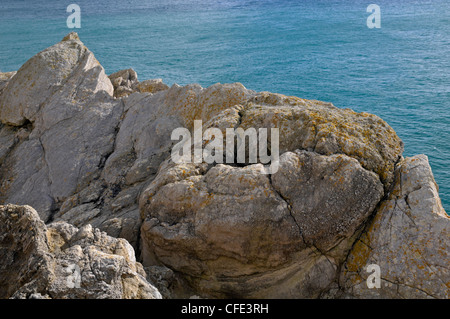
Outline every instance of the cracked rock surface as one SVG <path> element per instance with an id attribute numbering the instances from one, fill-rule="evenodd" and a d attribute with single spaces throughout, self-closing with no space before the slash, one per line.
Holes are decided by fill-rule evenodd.
<path id="1" fill-rule="evenodd" d="M 450 295 L 450 271 L 449 267 L 450 235 L 450 219 L 442 207 L 438 193 L 438 189 L 426 156 L 418 155 L 404 160 L 398 164 L 396 171 L 396 181 L 388 199 L 382 202 L 374 218 L 362 235 L 355 244 L 348 258 L 340 279 L 344 295 L 360 298 L 437 298 L 448 299 Z M 367 270 L 367 265 L 376 264 L 380 267 L 381 287 L 377 289 L 367 289 L 366 280 L 370 274 Z"/>
<path id="2" fill-rule="evenodd" d="M 358 161 L 344 155 L 322 156 L 312 151 L 285 152 L 280 159 L 280 169 L 271 177 L 263 174 L 263 164 L 249 165 L 241 168 L 220 164 L 208 169 L 206 164 L 175 165 L 168 162 L 162 167 L 157 177 L 141 196 L 146 199 L 142 206 L 147 218 L 142 227 L 143 253 L 144 263 L 150 264 L 158 262 L 187 275 L 197 291 L 217 296 L 289 298 L 319 296 L 336 278 L 338 269 L 352 245 L 351 239 L 377 205 L 383 194 L 383 187 L 377 175 L 362 168 Z"/>
<path id="3" fill-rule="evenodd" d="M 160 297 L 144 280 L 145 275 L 130 249 L 149 271 L 147 277 L 159 287 L 164 297 L 315 298 L 433 297 L 448 298 L 449 284 L 448 263 L 449 218 L 442 208 L 427 157 L 402 158 L 403 143 L 392 128 L 376 115 L 338 108 L 330 103 L 246 89 L 241 83 L 211 85 L 206 89 L 197 84 L 167 86 L 159 79 L 140 81 L 134 69 L 121 70 L 107 77 L 103 68 L 74 32 L 60 42 L 34 56 L 16 72 L 0 73 L 0 204 L 30 205 L 38 212 L 41 222 L 30 207 L 2 206 L 3 215 L 1 252 L 7 256 L 1 262 L 3 297 L 132 298 Z M 172 130 L 182 127 L 193 133 L 195 120 L 203 120 L 203 129 L 216 128 L 225 133 L 227 129 L 279 129 L 279 170 L 266 176 L 260 157 L 256 163 L 223 163 L 172 163 L 170 153 L 177 142 L 171 139 Z M 62 278 L 61 260 L 76 261 L 85 273 L 83 290 L 69 291 L 52 278 Z M 365 267 L 371 264 L 380 265 L 384 285 L 378 289 L 367 288 Z M 9 226 L 16 223 L 13 210 L 21 213 L 34 230 L 19 234 Z M 19 258 L 11 258 L 13 250 L 22 251 Z M 272 142 L 270 135 L 266 150 L 271 151 Z M 127 254 L 116 251 L 121 244 Z M 7 272 L 12 264 L 17 272 Z M 205 139 L 202 146 L 213 142 Z"/>

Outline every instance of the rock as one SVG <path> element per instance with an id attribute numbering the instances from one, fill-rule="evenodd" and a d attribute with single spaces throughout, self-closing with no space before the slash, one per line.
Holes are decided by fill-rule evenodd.
<path id="1" fill-rule="evenodd" d="M 0 166 L 1 166 L 3 162 L 8 155 L 11 149 L 12 149 L 16 142 L 16 131 L 14 128 L 0 124 Z"/>
<path id="2" fill-rule="evenodd" d="M 291 213 L 299 226 L 304 241 L 322 251 L 329 251 L 341 241 L 350 238 L 371 214 L 383 195 L 383 187 L 377 175 L 362 168 L 358 161 L 345 155 L 339 155 L 323 156 L 313 152 L 301 151 L 283 153 L 280 159 L 280 167 L 277 173 L 272 175 L 272 184 L 277 191 L 288 203 L 291 208 Z"/>
<path id="3" fill-rule="evenodd" d="M 19 205 L 32 205 L 41 211 L 40 216 L 45 221 L 49 220 L 55 202 L 50 190 L 51 185 L 49 169 L 45 161 L 45 155 L 41 143 L 37 138 L 32 140 L 26 140 L 16 145 L 9 152 L 8 157 L 4 160 L 0 169 L 1 182 L 0 193 L 0 204 L 7 203 L 11 203 Z"/>
<path id="4" fill-rule="evenodd" d="M 0 99 L 0 121 L 5 124 L 16 126 L 22 126 L 27 120 L 34 123 L 43 103 L 56 94 L 63 91 L 66 100 L 73 96 L 74 100 L 90 99 L 98 92 L 104 92 L 109 95 L 113 95 L 113 86 L 106 76 L 102 67 L 92 54 L 78 38 L 66 39 L 34 56 L 23 65 L 9 82 Z"/>
<path id="5" fill-rule="evenodd" d="M 89 186 L 94 180 L 98 179 L 106 157 L 113 151 L 116 130 L 122 111 L 122 104 L 113 100 L 113 88 L 103 69 L 94 56 L 74 34 L 59 43 L 39 53 L 24 64 L 10 81 L 0 98 L 0 120 L 9 127 L 19 125 L 27 137 L 13 147 L 7 148 L 8 158 L 3 161 L 0 172 L 2 182 L 0 190 L 0 203 L 28 204 L 38 209 L 43 219 L 47 221 L 62 202 L 75 193 Z"/>
<path id="6" fill-rule="evenodd" d="M 360 298 L 435 298 L 449 299 L 450 295 L 450 283 L 449 258 L 450 244 L 448 240 L 450 236 L 450 219 L 442 207 L 438 194 L 438 189 L 426 156 L 418 155 L 404 160 L 398 164 L 395 174 L 395 180 L 394 187 L 388 198 L 382 202 L 376 213 L 374 218 L 362 235 L 356 242 L 341 273 L 340 284 L 342 288 L 341 296 Z M 368 289 L 367 280 L 374 270 L 367 270 L 367 266 L 377 264 L 380 270 L 380 288 Z"/>
<path id="7" fill-rule="evenodd" d="M 193 119 L 203 119 L 206 127 L 218 127 L 223 131 L 227 128 L 269 128 L 276 127 L 280 129 L 280 151 L 285 153 L 280 161 L 280 170 L 270 177 L 261 174 L 261 163 L 240 168 L 220 164 L 213 167 L 202 165 L 165 163 L 160 166 L 157 177 L 142 193 L 140 200 L 141 215 L 145 220 L 141 230 L 143 263 L 147 265 L 162 264 L 186 276 L 196 292 L 207 296 L 224 297 L 237 296 L 256 297 L 263 296 L 272 298 L 318 296 L 332 284 L 354 241 L 392 181 L 394 163 L 402 156 L 403 144 L 392 129 L 376 116 L 339 109 L 328 103 L 309 101 L 277 94 L 262 93 L 256 94 L 250 91 L 236 92 L 232 96 L 244 96 L 245 100 L 226 104 L 214 102 L 216 96 L 227 96 L 226 88 L 217 85 L 208 89 L 208 105 L 217 103 L 223 107 L 211 107 L 192 101 L 188 107 L 177 107 L 177 113 L 169 106 L 181 104 L 175 97 L 165 110 L 165 114 L 177 114 L 188 128 L 192 128 Z M 196 86 L 190 86 L 190 95 L 206 94 Z M 175 86 L 165 93 L 170 97 L 182 89 Z M 318 280 L 320 273 L 328 274 Z M 287 284 L 290 277 L 297 280 Z M 233 90 L 239 89 L 239 85 L 233 85 Z"/>
<path id="8" fill-rule="evenodd" d="M 150 266 L 145 268 L 147 275 L 147 280 L 153 284 L 158 290 L 160 292 L 164 299 L 170 299 L 172 296 L 171 292 L 173 284 L 175 280 L 175 276 L 173 271 L 167 267 L 161 266 Z"/>
<path id="9" fill-rule="evenodd" d="M 139 92 L 144 93 L 154 93 L 166 90 L 170 89 L 168 88 L 170 87 L 165 84 L 164 84 L 162 79 L 154 79 L 150 80 L 147 80 L 140 82 L 135 85 L 135 89 Z"/>
<path id="10" fill-rule="evenodd" d="M 17 73 L 0 74 L 0 204 L 31 205 L 48 226 L 33 220 L 34 228 L 44 227 L 40 233 L 51 234 L 44 248 L 34 249 L 43 253 L 20 255 L 38 270 L 28 273 L 19 265 L 6 294 L 28 298 L 126 297 L 148 296 L 145 275 L 138 263 L 111 248 L 118 243 L 134 248 L 138 257 L 151 272 L 148 277 L 166 297 L 224 297 L 285 298 L 409 296 L 416 287 L 424 296 L 445 297 L 445 265 L 449 255 L 429 248 L 430 244 L 446 248 L 446 240 L 439 241 L 428 229 L 448 239 L 443 213 L 429 167 L 421 157 L 417 157 L 418 169 L 408 158 L 399 165 L 409 173 L 402 173 L 394 167 L 402 159 L 403 143 L 391 127 L 377 116 L 338 108 L 329 103 L 249 90 L 239 83 L 213 85 L 205 89 L 197 84 L 167 87 L 160 79 L 139 82 L 135 70 L 123 70 L 109 76 L 75 33 L 70 33 L 59 43 L 39 53 L 22 66 Z M 229 128 L 279 128 L 280 155 L 279 170 L 266 176 L 261 163 L 172 163 L 170 155 L 175 142 L 170 137 L 174 129 L 182 127 L 193 132 L 195 120 L 202 120 L 204 130 L 215 127 L 224 132 Z M 59 278 L 71 276 L 60 269 L 60 260 L 74 261 L 81 268 L 94 262 L 95 275 L 84 278 L 86 290 L 69 291 Z M 384 278 L 398 289 L 366 290 L 363 266 L 387 258 L 381 266 Z M 422 265 L 414 262 L 417 251 L 438 270 L 429 272 L 431 280 L 423 284 Z M 419 246 L 400 260 L 409 267 L 402 269 L 391 266 L 401 247 Z M 406 269 L 419 274 L 417 288 L 406 275 Z M 393 227 L 404 229 L 403 233 L 386 233 Z M 129 268 L 138 275 L 121 276 Z M 363 240 L 374 250 L 364 250 Z M 417 227 L 405 224 L 412 219 Z M 403 214 L 399 209 L 415 211 Z M 423 212 L 441 212 L 439 216 Z M 270 139 L 267 147 L 274 145 Z"/>
<path id="11" fill-rule="evenodd" d="M 199 113 L 205 112 L 205 119 L 218 113 L 220 109 L 225 109 L 230 105 L 243 102 L 249 94 L 241 84 L 217 84 L 211 88 L 205 89 L 197 85 L 182 87 L 175 85 L 171 88 L 155 94 L 143 93 L 134 93 L 122 99 L 124 106 L 124 115 L 118 126 L 114 150 L 106 161 L 100 178 L 104 180 L 105 190 L 100 199 L 103 209 L 99 217 L 90 221 L 95 227 L 99 227 L 114 236 L 120 234 L 136 247 L 139 240 L 141 221 L 139 215 L 138 196 L 148 184 L 155 178 L 160 164 L 169 156 L 174 143 L 171 139 L 171 133 L 175 128 L 192 125 L 192 121 L 185 119 L 187 103 L 192 103 L 191 107 Z"/>
<path id="12" fill-rule="evenodd" d="M 156 93 L 162 91 L 168 90 L 170 87 L 163 83 L 162 79 L 157 79 L 145 80 L 139 83 L 137 73 L 132 69 L 124 69 L 126 70 L 121 70 L 110 75 L 109 77 L 114 87 L 114 96 L 117 98 L 121 98 L 126 97 L 131 94 L 136 92 L 145 93 Z"/>
<path id="13" fill-rule="evenodd" d="M 17 72 L 15 71 L 11 72 L 0 72 L 0 81 L 5 82 L 9 81 Z"/>
<path id="14" fill-rule="evenodd" d="M 1 96 L 3 91 L 11 79 L 17 72 L 15 71 L 13 72 L 0 72 L 0 96 Z"/>
<path id="15" fill-rule="evenodd" d="M 146 275 L 141 264 L 136 261 L 133 249 L 124 239 L 118 239 L 110 237 L 89 225 L 84 226 L 79 229 L 67 223 L 59 222 L 46 226 L 40 219 L 36 211 L 28 206 L 0 205 L 0 257 L 2 261 L 0 265 L 0 298 L 39 299 L 107 298 L 144 299 L 150 299 L 161 298 L 160 292 L 145 280 Z"/>
<path id="16" fill-rule="evenodd" d="M 132 88 L 134 85 L 138 83 L 138 77 L 136 72 L 132 69 L 127 69 L 125 70 L 121 70 L 117 72 L 110 75 L 109 77 L 114 87 L 114 96 L 118 98 L 126 96 L 134 92 Z"/>
<path id="17" fill-rule="evenodd" d="M 75 32 L 71 32 L 63 38 L 62 41 L 76 40 L 80 40 L 80 39 L 77 33 Z"/>
<path id="18" fill-rule="evenodd" d="M 403 143 L 392 128 L 380 118 L 372 114 L 355 112 L 349 109 L 340 109 L 329 103 L 313 101 L 266 92 L 262 92 L 251 98 L 241 113 L 240 127 L 244 129 L 251 127 L 257 128 L 266 127 L 278 127 L 280 132 L 280 154 L 298 149 L 312 151 L 323 155 L 344 154 L 357 159 L 365 169 L 375 172 L 388 190 L 393 178 L 394 165 L 400 160 L 403 150 Z"/>
<path id="19" fill-rule="evenodd" d="M 146 219 L 142 227 L 142 251 L 144 264 L 160 263 L 187 276 L 195 290 L 208 296 L 225 297 L 259 297 L 264 296 L 269 298 L 317 296 L 335 279 L 339 267 L 352 245 L 352 241 L 348 241 L 362 226 L 381 198 L 383 187 L 377 175 L 362 168 L 358 161 L 344 155 L 322 156 L 312 152 L 298 151 L 294 153 L 287 152 L 281 156 L 279 171 L 271 177 L 262 173 L 262 164 L 251 165 L 240 168 L 220 164 L 208 169 L 208 165 L 185 164 L 161 166 L 158 176 L 143 193 L 141 205 Z M 270 287 L 261 286 L 264 281 L 272 283 Z M 320 273 L 321 281 L 316 281 Z"/>

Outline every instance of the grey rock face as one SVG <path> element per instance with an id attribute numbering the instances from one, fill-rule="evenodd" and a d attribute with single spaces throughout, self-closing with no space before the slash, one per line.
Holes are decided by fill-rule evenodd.
<path id="1" fill-rule="evenodd" d="M 0 165 L 1 165 L 8 155 L 10 151 L 17 141 L 17 130 L 12 127 L 6 126 L 0 124 Z"/>
<path id="2" fill-rule="evenodd" d="M 0 120 L 9 127 L 19 125 L 22 139 L 15 139 L 15 143 L 8 142 L 5 151 L 9 153 L 8 159 L 3 161 L 1 168 L 2 183 L 0 193 L 0 202 L 31 205 L 37 208 L 44 220 L 48 220 L 53 212 L 63 201 L 74 193 L 88 187 L 90 183 L 99 178 L 99 173 L 105 159 L 112 151 L 114 144 L 115 130 L 122 112 L 122 104 L 112 98 L 113 88 L 103 69 L 94 56 L 79 40 L 77 36 L 71 36 L 38 54 L 27 62 L 10 81 L 0 98 Z"/>
<path id="3" fill-rule="evenodd" d="M 35 210 L 28 206 L 19 206 L 9 205 L 0 207 L 0 255 L 2 261 L 0 265 L 0 298 L 54 298 L 58 299 L 111 298 L 153 299 L 161 297 L 157 289 L 145 280 L 146 275 L 141 264 L 136 261 L 133 248 L 123 239 L 112 238 L 104 233 L 87 225 L 79 229 L 67 223 L 59 222 L 46 226 L 40 219 Z"/>
<path id="4" fill-rule="evenodd" d="M 375 217 L 355 244 L 343 269 L 340 280 L 343 291 L 342 296 L 357 298 L 439 298 L 446 299 L 450 297 L 449 245 L 450 231 L 450 219 L 442 207 L 438 192 L 438 188 L 434 179 L 426 155 L 417 155 L 400 162 L 395 173 L 396 177 L 394 187 L 388 199 L 382 202 L 376 213 Z M 367 285 L 367 278 L 373 273 L 366 267 L 374 264 L 380 267 L 380 287 L 369 289 Z"/>
<path id="5" fill-rule="evenodd" d="M 10 81 L 0 100 L 0 121 L 5 124 L 20 126 L 27 121 L 34 122 L 43 103 L 55 94 L 65 91 L 65 100 L 72 96 L 77 100 L 91 98 L 93 94 L 102 91 L 112 96 L 113 86 L 105 74 L 103 69 L 90 51 L 79 41 L 78 37 L 66 37 L 63 41 L 39 53 L 25 63 Z M 71 76 L 74 74 L 83 75 L 83 78 Z"/>

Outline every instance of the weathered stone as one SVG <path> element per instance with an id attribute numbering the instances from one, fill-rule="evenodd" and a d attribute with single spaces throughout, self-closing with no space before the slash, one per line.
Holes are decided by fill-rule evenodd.
<path id="1" fill-rule="evenodd" d="M 0 72 L 0 98 L 1 96 L 3 91 L 11 79 L 17 72 L 15 71 L 13 72 Z"/>
<path id="2" fill-rule="evenodd" d="M 145 277 L 139 265 L 120 261 L 128 255 L 113 250 L 113 240 L 101 232 L 127 239 L 153 273 L 148 275 L 168 298 L 177 296 L 281 298 L 416 296 L 448 297 L 446 277 L 448 227 L 428 165 L 418 156 L 416 167 L 410 159 L 404 160 L 394 176 L 394 166 L 402 159 L 403 143 L 389 126 L 376 116 L 335 107 L 329 103 L 248 90 L 241 84 L 216 84 L 204 89 L 198 84 L 168 87 L 159 79 L 139 82 L 133 69 L 119 71 L 108 77 L 94 56 L 82 43 L 76 33 L 71 33 L 59 43 L 37 54 L 15 74 L 0 73 L 0 204 L 32 204 L 45 222 L 54 222 L 44 231 L 48 236 L 46 254 L 37 254 L 36 272 L 27 274 L 21 265 L 11 278 L 31 282 L 20 289 L 12 284 L 7 290 L 9 295 L 19 289 L 15 297 L 39 298 L 130 297 L 146 296 L 147 287 L 140 276 L 117 275 L 133 271 Z M 214 127 L 224 132 L 228 128 L 280 128 L 280 156 L 279 171 L 271 175 L 262 174 L 263 167 L 261 163 L 195 164 L 173 164 L 170 159 L 172 147 L 171 133 L 175 128 L 184 127 L 192 131 L 195 120 L 203 120 L 203 129 Z M 92 267 L 86 272 L 84 291 L 68 292 L 61 278 L 68 276 L 59 260 L 73 261 L 81 267 Z M 381 267 L 384 281 L 393 283 L 394 288 L 366 291 L 363 266 L 386 258 Z M 418 252 L 428 264 L 429 283 L 424 284 L 424 264 L 418 263 Z M 376 210 L 383 194 L 390 197 Z M 394 257 L 402 250 L 408 252 L 406 257 Z M 399 259 L 407 268 L 393 267 Z M 24 253 L 17 261 L 33 258 Z M 418 212 L 434 211 L 441 215 L 423 214 Z M 406 277 L 407 270 L 418 276 Z M 389 194 L 395 176 L 394 192 Z M 371 250 L 366 249 L 363 243 L 370 243 Z M 390 231 L 396 227 L 403 232 Z"/>
<path id="3" fill-rule="evenodd" d="M 16 131 L 12 128 L 8 126 L 4 126 L 0 123 L 0 167 L 12 148 L 15 144 L 16 140 Z"/>
<path id="4" fill-rule="evenodd" d="M 5 82 L 10 80 L 17 72 L 15 71 L 11 72 L 0 72 L 0 81 Z"/>
<path id="5" fill-rule="evenodd" d="M 149 80 L 146 80 L 138 83 L 134 85 L 134 90 L 135 90 L 142 93 L 155 93 L 161 91 L 163 91 L 169 89 L 168 85 L 164 84 L 162 79 L 153 79 Z"/>
<path id="6" fill-rule="evenodd" d="M 161 298 L 158 290 L 145 280 L 146 275 L 141 264 L 136 261 L 133 249 L 125 240 L 113 238 L 88 225 L 79 229 L 67 223 L 59 222 L 47 226 L 40 220 L 36 211 L 28 206 L 0 205 L 0 268 L 0 298 L 54 298 L 58 299 L 75 298 L 118 298 L 147 299 Z"/>
<path id="7" fill-rule="evenodd" d="M 24 141 L 15 147 L 4 161 L 1 167 L 0 174 L 1 178 L 0 197 L 0 203 L 11 203 L 19 205 L 29 205 L 35 207 L 40 210 L 40 216 L 45 222 L 49 219 L 55 202 L 50 192 L 50 188 L 51 182 L 49 176 L 49 171 L 45 161 L 44 149 L 38 139 L 33 139 Z"/>
<path id="8" fill-rule="evenodd" d="M 267 297 L 286 297 L 317 296 L 335 279 L 339 263 L 343 262 L 353 242 L 345 240 L 352 238 L 373 210 L 383 194 L 383 187 L 377 175 L 362 168 L 358 161 L 344 155 L 322 156 L 315 153 L 300 151 L 296 153 L 285 153 L 280 159 L 280 170 L 270 178 L 262 173 L 262 164 L 251 165 L 241 168 L 220 164 L 210 168 L 205 164 L 163 164 L 157 177 L 143 193 L 141 199 L 141 207 L 145 221 L 142 227 L 143 253 L 144 264 L 160 263 L 186 275 L 197 290 L 207 295 L 251 297 L 260 296 L 263 281 L 272 282 L 272 286 L 265 291 Z M 326 271 L 321 284 L 310 281 L 318 279 L 314 272 L 325 267 Z M 297 281 L 294 287 L 285 282 L 293 275 Z"/>
<path id="9" fill-rule="evenodd" d="M 336 295 L 357 298 L 439 298 L 446 299 L 450 297 L 449 245 L 450 231 L 450 219 L 442 207 L 438 194 L 438 188 L 434 179 L 426 156 L 419 155 L 403 160 L 398 166 L 395 173 L 396 177 L 394 187 L 388 199 L 382 202 L 373 220 L 355 244 L 343 269 L 340 280 L 341 292 Z M 369 276 L 373 274 L 373 270 L 367 271 L 367 266 L 377 264 L 380 268 L 381 287 L 369 289 L 366 281 Z"/>
<path id="10" fill-rule="evenodd" d="M 78 38 L 70 38 L 44 50 L 30 59 L 23 65 L 9 82 L 0 99 L 0 121 L 5 124 L 17 126 L 21 126 L 27 121 L 34 122 L 43 103 L 59 91 L 71 92 L 65 99 L 72 97 L 76 100 L 90 98 L 98 92 L 103 92 L 113 95 L 113 86 L 106 76 L 102 67 L 91 53 Z M 74 73 L 83 75 L 80 82 L 80 77 L 73 78 Z"/>
<path id="11" fill-rule="evenodd" d="M 158 290 L 165 299 L 170 299 L 172 296 L 171 291 L 173 283 L 176 281 L 174 273 L 171 269 L 163 266 L 150 266 L 144 268 L 147 274 L 147 280 L 153 284 Z"/>
<path id="12" fill-rule="evenodd" d="M 122 104 L 112 99 L 113 87 L 103 69 L 94 56 L 83 44 L 74 33 L 59 43 L 39 53 L 22 66 L 10 82 L 0 98 L 0 119 L 4 124 L 20 126 L 29 123 L 29 132 L 25 140 L 9 150 L 9 158 L 3 162 L 1 169 L 2 182 L 0 196 L 0 203 L 28 204 L 38 209 L 43 219 L 48 220 L 61 203 L 78 191 L 82 190 L 99 177 L 104 160 L 113 150 L 116 130 L 123 108 Z"/>
<path id="13" fill-rule="evenodd" d="M 126 96 L 134 92 L 133 86 L 138 83 L 138 77 L 136 72 L 132 69 L 127 69 L 125 70 L 121 70 L 117 72 L 110 75 L 109 77 L 114 87 L 114 96 L 118 98 Z"/>
<path id="14" fill-rule="evenodd" d="M 292 214 L 300 228 L 306 244 L 313 245 L 321 251 L 329 251 L 342 240 L 349 238 L 360 228 L 373 211 L 383 195 L 383 187 L 377 175 L 362 168 L 358 161 L 345 155 L 339 155 L 323 156 L 316 153 L 304 151 L 286 152 L 281 156 L 279 170 L 272 177 L 272 184 L 279 193 L 290 205 Z"/>
<path id="15" fill-rule="evenodd" d="M 403 143 L 392 128 L 380 118 L 372 114 L 355 112 L 349 109 L 340 109 L 329 103 L 308 100 L 265 92 L 262 92 L 253 97 L 241 112 L 242 116 L 239 126 L 245 129 L 250 127 L 257 128 L 268 128 L 275 127 L 279 129 L 280 135 L 280 154 L 289 151 L 293 151 L 297 149 L 313 151 L 323 155 L 344 154 L 357 159 L 365 169 L 372 171 L 378 174 L 381 180 L 387 189 L 392 181 L 394 166 L 399 160 L 403 151 Z"/>

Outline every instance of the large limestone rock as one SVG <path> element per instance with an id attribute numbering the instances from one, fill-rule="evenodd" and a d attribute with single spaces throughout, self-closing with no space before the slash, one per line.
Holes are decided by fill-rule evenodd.
<path id="1" fill-rule="evenodd" d="M 0 208 L 0 298 L 47 298 L 64 299 L 97 298 L 101 299 L 108 298 L 153 299 L 161 297 L 157 289 L 145 280 L 146 275 L 141 264 L 136 261 L 133 249 L 124 239 L 117 239 L 108 236 L 104 233 L 87 225 L 79 229 L 67 223 L 59 222 L 46 226 L 40 219 L 36 211 L 28 206 L 7 205 Z"/>
<path id="2" fill-rule="evenodd" d="M 145 221 L 141 230 L 143 260 L 145 264 L 162 264 L 186 276 L 196 291 L 206 296 L 275 297 L 317 297 L 333 283 L 354 241 L 392 181 L 394 164 L 401 157 L 403 143 L 386 123 L 376 116 L 339 109 L 328 103 L 304 100 L 277 94 L 245 92 L 246 101 L 218 107 L 213 104 L 215 93 L 207 100 L 215 107 L 206 107 L 198 102 L 182 108 L 165 108 L 167 114 L 178 114 L 185 126 L 192 129 L 193 119 L 201 119 L 205 124 L 204 128 L 217 127 L 225 132 L 226 128 L 280 128 L 280 159 L 279 171 L 272 175 L 264 175 L 262 165 L 214 165 L 175 164 L 168 161 L 160 166 L 157 177 L 142 193 L 140 200 L 141 215 Z M 217 86 L 206 89 L 213 92 L 219 89 L 222 99 L 225 89 Z M 174 87 L 167 92 L 169 96 L 181 88 Z M 191 86 L 192 92 L 200 89 L 195 86 Z M 318 280 L 320 273 L 326 274 Z"/>
<path id="3" fill-rule="evenodd" d="M 157 177 L 143 193 L 141 205 L 146 219 L 142 227 L 144 264 L 161 263 L 187 276 L 198 293 L 221 297 L 316 297 L 337 277 L 337 270 L 351 247 L 351 239 L 377 205 L 383 193 L 383 187 L 377 175 L 362 168 L 358 161 L 345 155 L 323 156 L 312 152 L 298 151 L 294 153 L 288 152 L 281 156 L 279 171 L 271 177 L 263 174 L 263 164 L 250 165 L 242 168 L 221 164 L 211 167 L 207 165 L 164 163 Z"/>
<path id="4" fill-rule="evenodd" d="M 388 297 L 421 296 L 448 297 L 448 280 L 445 273 L 448 256 L 445 252 L 448 239 L 447 218 L 441 207 L 430 169 L 423 158 L 406 159 L 395 172 L 395 165 L 402 160 L 403 143 L 389 125 L 375 115 L 338 108 L 329 103 L 248 90 L 240 83 L 212 85 L 206 89 L 197 84 L 167 87 L 160 79 L 139 82 L 133 69 L 123 70 L 109 76 L 74 32 L 59 43 L 37 54 L 16 73 L 0 74 L 0 204 L 32 205 L 45 223 L 53 223 L 44 230 L 47 243 L 37 235 L 38 243 L 27 238 L 22 260 L 34 261 L 27 249 L 46 252 L 37 254 L 37 272 L 27 272 L 19 266 L 16 274 L 9 273 L 7 295 L 18 297 L 129 297 L 148 296 L 140 266 L 132 260 L 124 266 L 114 247 L 127 244 L 107 236 L 125 238 L 142 258 L 145 267 L 155 272 L 148 276 L 157 283 L 166 297 L 195 295 L 217 297 Z M 171 131 L 182 126 L 193 131 L 195 120 L 203 120 L 203 129 L 214 127 L 224 132 L 228 128 L 280 128 L 280 159 L 278 172 L 264 175 L 262 163 L 191 164 L 171 162 L 170 155 L 175 142 L 171 140 Z M 87 288 L 76 293 L 61 284 L 63 276 L 59 260 L 74 260 L 81 268 L 97 260 L 94 277 L 84 278 Z M 364 266 L 384 259 L 385 264 L 380 264 L 383 278 L 395 288 L 366 291 Z M 431 279 L 425 283 L 421 264 L 416 263 L 418 254 L 423 255 Z M 15 229 L 9 228 L 0 234 L 9 243 Z M 403 259 L 393 258 L 402 249 L 408 253 Z M 42 222 L 33 221 L 34 228 L 45 227 Z M 140 275 L 128 277 L 128 268 Z M 413 279 L 405 274 L 409 271 L 419 275 Z M 405 269 L 391 263 L 405 263 Z M 417 245 L 414 251 L 405 248 Z M 370 250 L 363 248 L 370 242 Z"/>
<path id="5" fill-rule="evenodd" d="M 91 99 L 93 94 L 103 91 L 112 96 L 113 88 L 103 69 L 94 56 L 81 42 L 76 34 L 72 34 L 59 43 L 39 53 L 25 63 L 11 80 L 0 101 L 0 122 L 21 127 L 27 121 L 34 122 L 44 102 L 59 92 L 77 88 L 71 97 L 75 100 L 86 98 Z"/>
<path id="6" fill-rule="evenodd" d="M 113 86 L 94 56 L 81 42 L 75 34 L 71 34 L 59 43 L 39 53 L 24 64 L 9 82 L 0 98 L 0 120 L 5 126 L 1 135 L 7 135 L 8 143 L 2 145 L 1 152 L 10 154 L 2 162 L 0 173 L 1 178 L 0 203 L 30 204 L 37 209 L 44 221 L 49 220 L 53 212 L 57 210 L 62 202 L 76 192 L 88 187 L 94 180 L 98 179 L 106 157 L 112 152 L 114 146 L 115 132 L 124 105 L 112 98 Z M 13 138 L 12 130 L 17 131 Z"/>
<path id="7" fill-rule="evenodd" d="M 343 296 L 358 298 L 437 298 L 448 299 L 450 295 L 450 272 L 449 268 L 450 234 L 450 219 L 442 207 L 438 194 L 438 188 L 434 179 L 426 156 L 420 155 L 405 159 L 399 164 L 395 172 L 396 178 L 394 187 L 388 198 L 381 203 L 373 220 L 355 244 L 343 269 L 340 280 L 343 291 Z M 366 269 L 370 265 L 378 265 L 380 270 L 380 288 L 373 288 L 369 289 L 366 281 L 373 272 L 372 268 Z"/>

